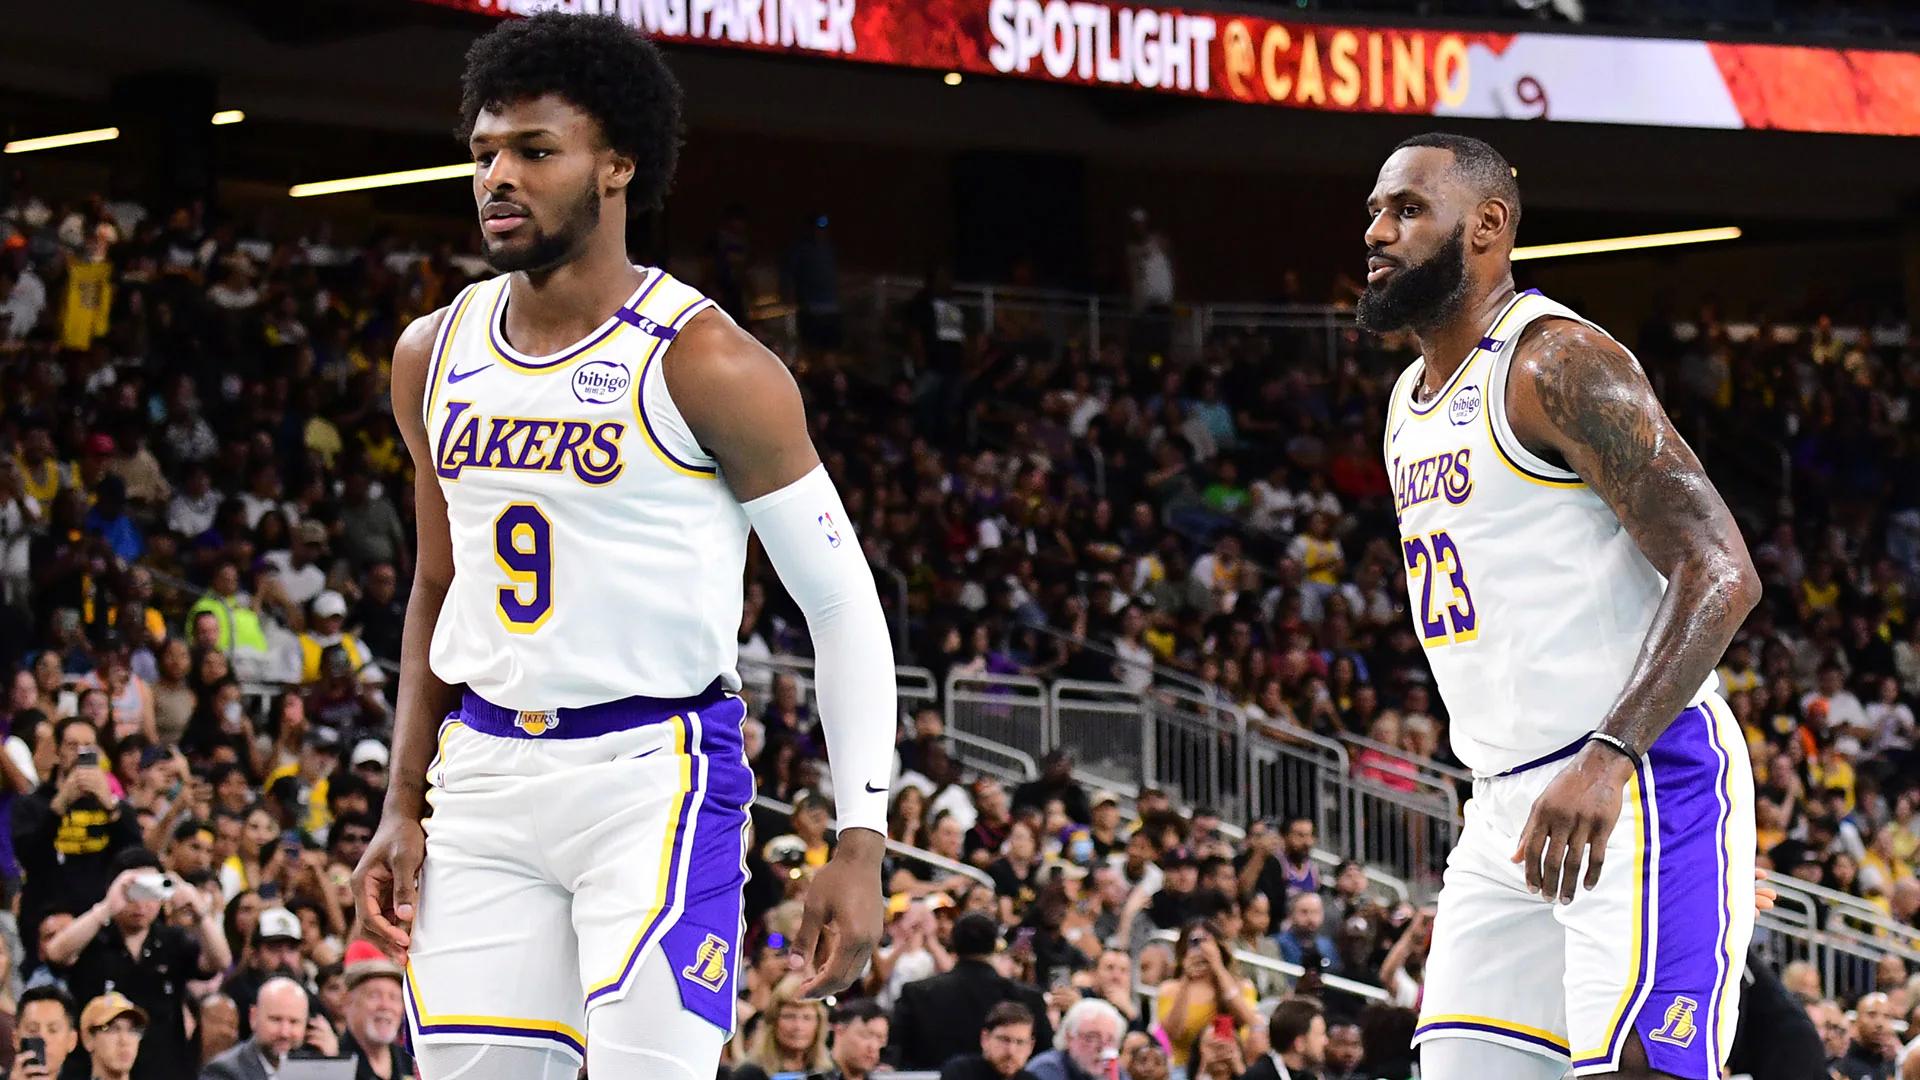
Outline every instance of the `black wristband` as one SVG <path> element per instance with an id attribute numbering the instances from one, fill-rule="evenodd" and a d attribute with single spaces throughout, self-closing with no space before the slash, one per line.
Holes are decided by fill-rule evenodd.
<path id="1" fill-rule="evenodd" d="M 1641 755 L 1636 751 L 1624 740 L 1608 733 L 1596 731 L 1591 733 L 1589 737 L 1592 742 L 1605 746 L 1623 756 L 1638 768 L 1642 760 Z"/>

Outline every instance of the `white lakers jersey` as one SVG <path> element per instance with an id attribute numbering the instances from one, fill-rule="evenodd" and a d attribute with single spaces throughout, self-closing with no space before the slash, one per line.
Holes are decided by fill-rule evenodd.
<path id="1" fill-rule="evenodd" d="M 430 667 L 445 682 L 465 685 L 496 704 L 525 711 L 577 707 L 633 696 L 694 696 L 719 677 L 737 689 L 736 648 L 748 523 L 713 461 L 698 445 L 667 392 L 661 361 L 680 329 L 712 303 L 662 270 L 650 269 L 625 306 L 585 339 L 559 353 L 537 358 L 516 351 L 504 338 L 509 275 L 478 283 L 460 292 L 442 322 L 429 368 L 424 417 L 436 472 L 447 502 L 455 574 L 431 643 Z"/>
<path id="2" fill-rule="evenodd" d="M 1547 315 L 1589 322 L 1533 290 L 1515 297 L 1438 395 L 1422 407 L 1413 397 L 1424 368 L 1418 360 L 1400 376 L 1389 403 L 1384 446 L 1394 494 L 1412 614 L 1451 718 L 1451 744 L 1458 758 L 1480 775 L 1496 774 L 1558 750 L 1598 727 L 1626 682 L 1666 586 L 1605 502 L 1574 474 L 1524 449 L 1507 422 L 1505 394 L 1513 344 L 1527 325 Z M 1711 678 L 1694 699 L 1696 703 L 1718 684 Z"/>

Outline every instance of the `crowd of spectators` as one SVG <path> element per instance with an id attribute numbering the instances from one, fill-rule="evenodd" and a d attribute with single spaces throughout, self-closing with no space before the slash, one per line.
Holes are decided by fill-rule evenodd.
<path id="1" fill-rule="evenodd" d="M 409 255 L 392 235 L 352 248 L 323 235 L 270 243 L 200 204 L 163 208 L 37 193 L 16 180 L 0 209 L 0 667 L 8 682 L 6 754 L 0 754 L 0 870 L 12 914 L 0 914 L 0 1067 L 10 1078 L 239 1076 L 291 1053 L 355 1054 L 363 1077 L 405 1077 L 398 969 L 351 935 L 350 871 L 372 833 L 386 780 L 392 680 L 411 572 L 411 470 L 388 413 L 389 353 L 398 333 L 484 268 L 447 248 Z M 984 324 L 940 273 L 876 327 L 843 328 L 831 282 L 810 275 L 801 343 L 785 352 L 807 399 L 816 443 L 843 492 L 911 661 L 933 671 L 1083 678 L 1147 692 L 1177 670 L 1270 732 L 1372 739 L 1354 767 L 1389 785 L 1416 759 L 1447 763 L 1446 714 L 1412 630 L 1378 431 L 1410 341 L 1308 331 L 1215 334 L 1189 355 L 1159 328 L 1088 341 L 1006 308 Z M 792 815 L 757 810 L 734 1076 L 829 1073 L 855 1080 L 884 1065 L 970 1076 L 1406 1078 L 1431 912 L 1374 889 L 1363 866 L 1315 864 L 1313 820 L 1231 822 L 1151 786 L 1127 801 L 1077 784 L 1064 754 L 1021 786 L 970 773 L 945 740 L 937 707 L 904 719 L 889 833 L 943 858 L 889 863 L 887 942 L 860 986 L 831 1005 L 797 999 L 780 963 L 810 877 L 833 846 L 821 736 L 793 679 L 753 676 L 746 738 L 762 793 L 795 804 Z M 1899 339 L 1745 331 L 1707 310 L 1687 337 L 1651 321 L 1638 340 L 1649 374 L 1740 516 L 1770 588 L 1720 670 L 1762 784 L 1761 855 L 1775 868 L 1856 896 L 1901 924 L 1920 920 L 1920 806 L 1911 704 L 1920 693 L 1920 626 L 1906 600 L 1920 567 L 1920 481 L 1908 428 L 1920 365 Z M 1894 1036 L 1918 1001 L 1897 958 L 1876 972 L 1883 999 L 1831 1002 L 1815 984 L 1813 1009 L 1855 1011 L 1840 1074 L 1882 1077 L 1905 1052 Z M 738 635 L 746 662 L 808 650 L 803 622 L 756 558 Z M 685 269 L 745 320 L 757 298 L 722 272 L 749 251 L 744 216 L 732 212 L 714 248 L 735 255 Z M 823 218 L 803 265 L 834 266 Z M 1305 967 L 1295 979 L 1248 956 Z"/>

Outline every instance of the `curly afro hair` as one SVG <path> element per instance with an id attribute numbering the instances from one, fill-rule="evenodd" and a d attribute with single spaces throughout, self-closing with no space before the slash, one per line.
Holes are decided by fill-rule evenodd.
<path id="1" fill-rule="evenodd" d="M 552 10 L 503 23 L 474 42 L 468 51 L 462 82 L 461 122 L 454 135 L 464 147 L 471 135 L 480 111 L 553 92 L 597 120 L 607 146 L 636 162 L 627 198 L 630 210 L 658 209 L 670 187 L 682 134 L 682 90 L 655 45 L 616 17 L 567 14 Z"/>

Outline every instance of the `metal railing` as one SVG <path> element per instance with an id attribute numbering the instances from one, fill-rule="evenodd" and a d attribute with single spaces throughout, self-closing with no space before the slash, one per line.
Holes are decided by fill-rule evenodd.
<path id="1" fill-rule="evenodd" d="M 1841 899 L 1858 902 L 1856 898 L 1790 877 L 1769 873 L 1765 882 L 1779 894 L 1773 909 L 1755 914 L 1755 939 L 1769 958 L 1781 966 L 1798 960 L 1811 964 L 1818 973 L 1824 993 L 1840 1000 L 1852 999 L 1877 987 L 1877 964 L 1889 952 L 1911 962 L 1920 961 L 1920 954 L 1910 942 L 1869 936 L 1836 924 L 1844 919 L 1838 908 L 1830 908 L 1823 928 L 1820 917 L 1820 906 Z M 1905 927 L 1906 933 L 1911 939 L 1913 928 Z"/>
<path id="2" fill-rule="evenodd" d="M 1307 974 L 1306 969 L 1300 965 L 1234 947 L 1230 952 L 1235 961 L 1245 966 L 1268 971 L 1286 978 L 1289 987 L 1297 980 Z M 1389 1002 L 1392 996 L 1380 987 L 1339 976 L 1322 973 L 1320 979 L 1326 988 L 1351 994 L 1370 1001 Z M 1162 929 L 1152 933 L 1149 939 L 1172 944 L 1178 940 L 1178 932 Z"/>
<path id="3" fill-rule="evenodd" d="M 1046 690 L 1040 679 L 1024 676 L 953 673 L 948 674 L 945 687 L 946 728 L 950 732 L 961 732 L 1020 751 L 1031 759 L 1038 759 L 1049 750 Z"/>
<path id="4" fill-rule="evenodd" d="M 1349 747 L 1362 750 L 1371 750 L 1396 764 L 1403 763 L 1411 767 L 1409 771 L 1417 774 L 1452 780 L 1459 784 L 1470 785 L 1474 777 L 1470 770 L 1411 754 L 1400 748 L 1356 734 L 1341 734 L 1338 739 Z"/>
<path id="5" fill-rule="evenodd" d="M 1015 748 L 1004 746 L 989 739 L 949 727 L 944 734 L 955 745 L 954 756 L 969 766 L 1010 783 L 1019 784 L 1036 778 L 1039 774 L 1036 762 L 1031 756 Z"/>
<path id="6" fill-rule="evenodd" d="M 1351 772 L 1346 749 L 1339 742 L 1295 727 L 1263 725 L 1252 733 L 1247 760 L 1250 821 L 1263 818 L 1281 821 L 1303 816 L 1315 822 L 1321 842 L 1341 851 L 1355 851 L 1353 814 L 1349 794 Z M 1393 867 L 1395 874 L 1406 875 L 1405 868 Z"/>
<path id="7" fill-rule="evenodd" d="M 1355 332 L 1351 310 L 1331 305 L 1250 303 L 1175 303 L 1166 309 L 1138 313 L 1128 297 L 1055 289 L 983 283 L 953 283 L 941 297 L 967 315 L 969 332 L 984 331 L 1003 340 L 1041 344 L 1054 353 L 1076 340 L 1090 353 L 1097 354 L 1107 339 L 1130 340 L 1135 347 L 1166 350 L 1177 358 L 1197 357 L 1216 334 L 1226 332 L 1290 335 L 1294 340 L 1288 351 L 1297 362 L 1314 357 L 1328 373 L 1335 369 L 1342 340 Z M 843 307 L 853 315 L 855 332 L 876 345 L 904 335 L 904 309 L 923 288 L 925 279 L 907 276 L 883 276 L 846 283 Z"/>
<path id="8" fill-rule="evenodd" d="M 1220 696 L 1161 686 L 1141 693 L 1118 684 L 1063 679 L 1045 685 L 1026 677 L 975 675 L 949 678 L 948 733 L 1001 743 L 1037 757 L 1058 747 L 1073 754 L 1076 779 L 1134 799 L 1142 786 L 1156 786 L 1184 805 L 1209 807 L 1229 821 L 1306 817 L 1315 822 L 1323 842 L 1393 876 L 1402 897 L 1431 884 L 1458 834 L 1459 800 L 1451 779 L 1436 773 L 1408 775 L 1406 791 L 1354 774 L 1347 748 L 1339 741 L 1289 726 L 1249 725 L 1245 711 Z"/>
<path id="9" fill-rule="evenodd" d="M 968 878 L 990 889 L 994 887 L 993 879 L 987 873 L 969 864 L 944 857 L 932 851 L 888 838 L 885 842 L 886 850 L 899 857 L 919 862 L 924 865 Z M 754 800 L 756 806 L 790 816 L 794 810 L 793 804 L 769 796 L 756 793 Z M 831 827 L 837 827 L 837 822 L 830 822 Z"/>

